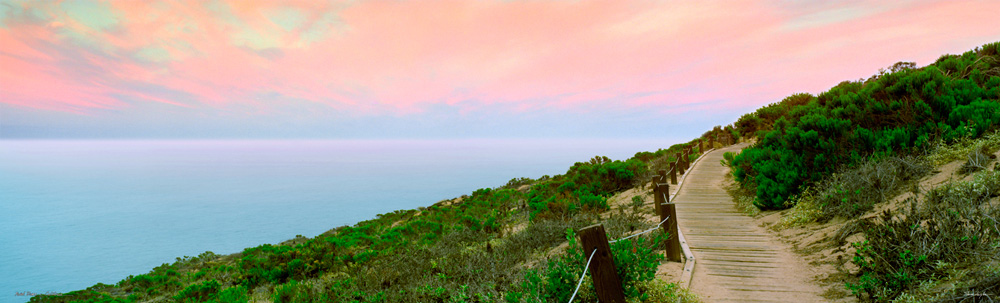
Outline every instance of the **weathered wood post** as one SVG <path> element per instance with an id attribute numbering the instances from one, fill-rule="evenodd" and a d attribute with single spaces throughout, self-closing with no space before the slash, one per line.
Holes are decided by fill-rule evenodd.
<path id="1" fill-rule="evenodd" d="M 681 166 L 681 171 L 686 173 L 687 169 L 685 158 L 685 152 L 682 150 L 679 156 L 679 162 Z"/>
<path id="2" fill-rule="evenodd" d="M 685 149 L 684 150 L 684 156 L 683 154 L 684 160 L 684 171 L 691 171 L 691 162 L 687 162 L 692 158 L 687 156 L 691 154 L 691 148 L 689 147 Z"/>
<path id="3" fill-rule="evenodd" d="M 597 295 L 600 302 L 607 302 L 626 303 L 620 279 L 617 272 L 610 249 L 609 244 L 603 225 L 598 224 L 586 227 L 579 231 L 579 235 L 585 256 L 589 257 L 594 250 L 598 250 L 594 254 L 589 268 Z"/>
<path id="4" fill-rule="evenodd" d="M 653 200 L 654 213 L 658 216 L 660 216 L 662 221 L 663 213 L 663 208 L 659 205 L 663 203 L 662 190 L 662 186 L 660 186 L 660 183 L 656 183 L 653 190 L 653 196 L 654 202 Z M 669 190 L 668 195 L 669 197 Z"/>
<path id="5" fill-rule="evenodd" d="M 670 182 L 673 184 L 677 184 L 677 171 L 676 162 L 672 163 L 670 163 Z"/>
<path id="6" fill-rule="evenodd" d="M 690 161 L 689 163 L 690 148 L 684 150 L 683 158 L 684 168 L 685 171 L 688 172 L 690 171 Z"/>
<path id="7" fill-rule="evenodd" d="M 667 171 L 665 170 L 658 170 L 657 172 L 659 177 L 658 182 L 661 183 L 666 183 L 668 182 L 667 175 Z M 655 186 L 653 189 L 655 190 Z"/>
<path id="8" fill-rule="evenodd" d="M 684 167 L 685 171 L 689 171 L 690 169 L 690 156 L 691 152 L 690 148 L 684 150 L 683 161 L 684 159 Z"/>
<path id="9" fill-rule="evenodd" d="M 715 148 L 714 147 L 714 136 L 710 136 L 708 137 L 708 141 L 709 149 Z"/>
<path id="10" fill-rule="evenodd" d="M 667 170 L 659 170 L 658 173 L 660 177 L 659 182 L 660 183 L 670 184 L 668 182 Z"/>
<path id="11" fill-rule="evenodd" d="M 651 180 L 654 199 L 655 200 L 656 193 L 659 189 L 658 186 L 663 183 L 667 183 L 667 170 L 658 170 L 657 175 L 653 176 L 652 180 Z M 656 207 L 654 201 L 654 212 L 656 215 L 660 215 L 660 209 Z"/>
<path id="12" fill-rule="evenodd" d="M 660 221 L 667 220 L 660 226 L 669 237 L 665 245 L 665 252 L 668 260 L 676 262 L 681 262 L 681 250 L 679 238 L 677 235 L 677 219 L 675 205 L 669 201 L 669 185 L 661 183 L 654 192 L 654 204 L 659 210 Z"/>
<path id="13" fill-rule="evenodd" d="M 659 183 L 666 183 L 666 178 L 661 174 L 666 171 L 660 170 L 660 174 L 652 176 L 650 181 L 654 199 L 655 200 L 655 198 L 659 189 Z M 654 212 L 656 215 L 660 215 L 660 209 L 656 208 L 655 202 L 654 203 Z"/>
<path id="14" fill-rule="evenodd" d="M 684 174 L 684 168 L 681 156 L 682 156 L 682 154 L 678 152 L 677 154 L 676 152 L 676 166 L 678 169 L 679 170 L 678 173 L 682 175 Z"/>

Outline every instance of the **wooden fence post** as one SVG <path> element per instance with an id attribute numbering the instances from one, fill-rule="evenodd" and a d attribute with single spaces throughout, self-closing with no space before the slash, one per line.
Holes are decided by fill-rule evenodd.
<path id="1" fill-rule="evenodd" d="M 686 163 L 686 169 L 689 170 L 691 169 L 691 163 L 692 165 L 690 158 L 692 157 L 690 157 L 693 153 L 693 149 L 689 149 L 687 154 L 685 158 L 687 162 Z"/>
<path id="2" fill-rule="evenodd" d="M 689 158 L 690 152 L 689 150 L 685 150 L 684 154 L 682 155 L 683 159 L 683 164 L 685 173 L 690 171 L 690 165 Z"/>
<path id="3" fill-rule="evenodd" d="M 603 302 L 626 303 L 620 277 L 618 276 L 603 225 L 598 224 L 586 227 L 579 231 L 579 235 L 585 256 L 589 257 L 594 250 L 597 250 L 591 261 L 590 268 L 590 272 L 599 301 Z"/>
<path id="4" fill-rule="evenodd" d="M 677 184 L 677 171 L 676 162 L 674 163 L 670 163 L 670 182 L 673 184 Z"/>
<path id="5" fill-rule="evenodd" d="M 685 171 L 689 171 L 690 169 L 690 149 L 685 149 L 684 152 L 683 156 L 684 162 L 684 169 Z"/>
<path id="6" fill-rule="evenodd" d="M 676 211 L 674 203 L 669 202 L 669 186 L 665 184 L 658 184 L 657 189 L 654 194 L 654 204 L 659 210 L 660 221 L 667 220 L 660 226 L 669 237 L 665 245 L 665 252 L 668 260 L 676 262 L 681 262 L 681 249 L 679 239 L 677 235 L 677 220 Z"/>
<path id="7" fill-rule="evenodd" d="M 653 193 L 654 201 L 654 211 L 656 215 L 660 215 L 660 209 L 655 207 L 655 200 L 659 190 L 659 184 L 662 183 L 666 182 L 666 179 L 662 174 L 664 171 L 660 170 L 661 174 L 660 175 L 655 175 L 651 177 L 651 181 Z"/>
<path id="8" fill-rule="evenodd" d="M 662 219 L 663 217 L 663 208 L 659 205 L 665 202 L 663 202 L 662 186 L 658 183 L 654 186 L 653 194 L 654 202 L 653 200 L 654 213 Z M 668 193 L 669 196 L 669 190 Z"/>
<path id="9" fill-rule="evenodd" d="M 687 171 L 687 168 L 685 158 L 685 154 L 683 150 L 682 150 L 679 156 L 678 155 L 682 173 Z"/>
<path id="10" fill-rule="evenodd" d="M 659 183 L 665 183 L 669 184 L 668 182 L 667 175 L 667 171 L 665 170 L 659 170 L 658 173 L 660 177 L 659 179 Z M 654 189 L 655 191 L 655 188 Z"/>

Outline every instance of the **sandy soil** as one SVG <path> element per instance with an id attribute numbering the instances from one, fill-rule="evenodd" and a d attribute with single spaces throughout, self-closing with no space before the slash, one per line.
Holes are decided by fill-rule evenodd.
<path id="1" fill-rule="evenodd" d="M 860 231 L 843 235 L 838 234 L 850 221 L 839 218 L 823 223 L 815 223 L 779 230 L 775 229 L 777 221 L 789 210 L 781 211 L 763 212 L 755 218 L 759 225 L 766 228 L 783 242 L 791 246 L 792 250 L 803 256 L 815 273 L 815 281 L 824 288 L 823 296 L 830 302 L 857 302 L 856 298 L 844 287 L 844 281 L 848 276 L 857 273 L 857 267 L 850 261 L 855 253 L 850 244 L 864 240 Z M 922 192 L 951 181 L 966 180 L 972 176 L 959 174 L 958 172 L 965 160 L 951 162 L 937 168 L 929 175 L 919 180 L 918 185 Z M 905 206 L 903 202 L 912 197 L 913 193 L 905 192 L 876 207 L 860 218 L 870 218 L 888 209 L 899 209 Z"/>

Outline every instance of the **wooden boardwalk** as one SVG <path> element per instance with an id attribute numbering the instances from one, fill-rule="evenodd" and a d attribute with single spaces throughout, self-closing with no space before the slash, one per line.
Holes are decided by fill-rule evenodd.
<path id="1" fill-rule="evenodd" d="M 691 282 L 690 289 L 701 296 L 705 302 L 823 302 L 828 301 L 819 296 L 823 290 L 813 282 L 813 272 L 807 264 L 787 246 L 755 223 L 754 219 L 739 212 L 735 209 L 733 200 L 723 188 L 726 174 L 731 170 L 719 164 L 725 151 L 739 151 L 745 144 L 725 147 L 708 153 L 692 167 L 673 200 L 676 204 L 679 228 L 683 234 L 696 260 Z"/>

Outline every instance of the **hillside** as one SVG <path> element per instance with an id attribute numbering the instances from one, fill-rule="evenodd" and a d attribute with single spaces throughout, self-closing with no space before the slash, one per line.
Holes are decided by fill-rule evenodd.
<path id="1" fill-rule="evenodd" d="M 733 126 L 717 127 L 691 142 L 617 161 L 599 157 L 573 165 L 563 175 L 513 179 L 504 186 L 483 189 L 424 208 L 387 213 L 351 226 L 339 227 L 312 238 L 300 237 L 276 245 L 266 244 L 226 256 L 208 252 L 154 268 L 149 273 L 130 276 L 113 285 L 101 284 L 59 296 L 33 296 L 34 302 L 567 302 L 587 262 L 574 231 L 594 223 L 603 223 L 611 239 L 656 225 L 645 214 L 642 183 L 674 160 L 673 155 L 703 139 L 731 135 L 751 144 L 740 152 L 727 154 L 723 163 L 732 169 L 731 194 L 737 206 L 783 237 L 816 268 L 818 283 L 825 285 L 831 301 L 974 302 L 997 297 L 1000 290 L 1000 222 L 1000 174 L 993 163 L 1000 147 L 1000 45 L 998 41 L 959 55 L 946 55 L 924 68 L 903 61 L 868 79 L 843 82 L 820 95 L 796 94 L 741 117 Z M 654 276 L 663 259 L 659 244 L 663 232 L 655 231 L 634 241 L 616 241 L 611 247 L 627 297 L 632 301 L 669 302 L 696 300 L 689 293 Z M 596 298 L 588 276 L 575 301 L 592 303 Z M 612 207 L 626 195 L 634 207 Z"/>
<path id="2" fill-rule="evenodd" d="M 515 302 L 568 301 L 584 268 L 581 249 L 572 231 L 596 223 L 605 223 L 609 237 L 619 237 L 631 231 L 650 227 L 637 208 L 610 213 L 609 199 L 650 179 L 651 173 L 676 160 L 673 156 L 691 144 L 684 143 L 654 152 L 639 152 L 632 159 L 613 161 L 605 157 L 595 157 L 589 161 L 576 163 L 563 175 L 513 179 L 504 186 L 479 189 L 469 195 L 441 201 L 430 206 L 412 210 L 397 210 L 354 225 L 335 228 L 312 238 L 300 237 L 277 244 L 263 244 L 228 256 L 209 252 L 163 264 L 146 273 L 126 277 L 113 285 L 102 284 L 56 296 L 35 296 L 31 302 L 417 302 Z M 628 297 L 664 300 L 676 296 L 675 287 L 652 279 L 662 257 L 655 240 L 662 234 L 656 232 L 612 245 L 626 288 Z M 593 302 L 594 294 L 590 283 L 585 283 L 576 300 Z M 704 134 L 714 137 L 724 131 L 720 128 Z"/>
<path id="3" fill-rule="evenodd" d="M 1000 144 L 997 132 L 1000 118 L 1000 41 L 957 55 L 944 55 L 932 64 L 918 69 L 913 63 L 900 62 L 870 78 L 843 82 L 820 95 L 797 94 L 743 116 L 735 123 L 738 134 L 756 142 L 738 154 L 727 157 L 736 183 L 732 193 L 752 212 L 748 204 L 764 210 L 792 209 L 777 214 L 765 213 L 770 224 L 806 253 L 816 266 L 826 268 L 823 280 L 830 285 L 830 297 L 848 291 L 861 300 L 916 302 L 978 302 L 997 297 L 1000 274 L 996 263 L 1000 258 L 1000 229 L 998 223 L 998 174 L 993 163 Z"/>

